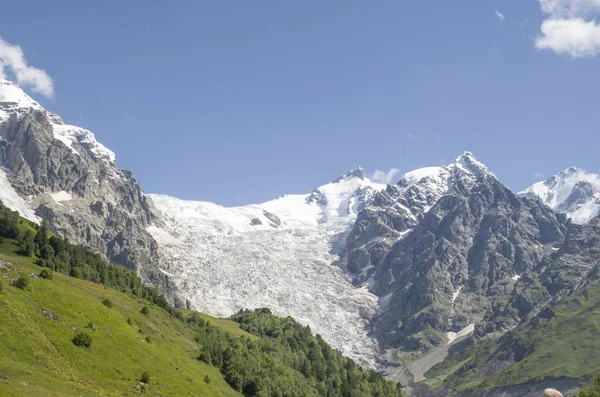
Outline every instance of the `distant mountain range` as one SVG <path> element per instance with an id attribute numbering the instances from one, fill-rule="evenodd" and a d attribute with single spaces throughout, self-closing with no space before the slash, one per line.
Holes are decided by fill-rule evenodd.
<path id="1" fill-rule="evenodd" d="M 46 111 L 13 83 L 0 79 L 0 199 L 30 220 L 50 219 L 54 231 L 79 244 L 102 253 L 113 262 L 127 265 L 169 295 L 176 306 L 194 308 L 217 316 L 228 316 L 242 308 L 269 307 L 276 315 L 291 316 L 323 336 L 326 341 L 367 368 L 375 368 L 412 386 L 424 385 L 428 374 L 435 372 L 467 341 L 476 345 L 485 340 L 501 340 L 542 315 L 547 308 L 563 304 L 568 297 L 595 287 L 599 278 L 595 245 L 600 204 L 600 176 L 572 167 L 519 193 L 514 193 L 470 152 L 462 153 L 451 165 L 425 168 L 406 173 L 397 184 L 385 186 L 369 180 L 360 167 L 307 194 L 286 195 L 266 203 L 229 208 L 206 202 L 186 201 L 164 195 L 146 194 L 130 172 L 119 169 L 113 153 L 82 128 L 66 125 L 58 115 Z M 489 368 L 478 378 L 480 382 L 508 371 L 519 360 L 512 360 L 508 366 Z M 490 361 L 498 357 L 489 352 Z"/>

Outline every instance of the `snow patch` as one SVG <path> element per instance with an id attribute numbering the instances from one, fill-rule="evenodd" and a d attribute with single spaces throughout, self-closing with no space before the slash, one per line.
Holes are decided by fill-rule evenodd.
<path id="1" fill-rule="evenodd" d="M 168 272 L 161 268 L 159 268 L 159 271 L 164 274 L 168 276 L 172 277 L 176 276 L 173 274 Z"/>
<path id="2" fill-rule="evenodd" d="M 453 292 L 452 297 L 452 304 L 454 304 L 456 300 L 459 296 L 461 292 L 461 291 L 464 287 L 465 286 L 460 286 L 457 290 Z"/>
<path id="3" fill-rule="evenodd" d="M 94 134 L 88 130 L 79 127 L 57 123 L 52 124 L 54 136 L 54 138 L 64 143 L 67 147 L 71 149 L 74 154 L 79 155 L 79 153 L 73 145 L 78 144 L 84 148 L 94 156 L 97 158 L 108 160 L 110 162 L 114 162 L 116 157 L 114 153 L 96 140 Z"/>
<path id="4" fill-rule="evenodd" d="M 58 191 L 60 192 L 50 194 L 54 201 L 58 202 L 69 201 L 72 199 L 72 196 L 68 193 L 65 191 Z"/>
<path id="5" fill-rule="evenodd" d="M 160 247 L 171 245 L 177 245 L 182 244 L 182 242 L 167 232 L 161 229 L 154 225 L 149 225 L 146 229 L 155 240 Z M 162 269 L 160 270 L 165 272 Z"/>
<path id="6" fill-rule="evenodd" d="M 7 207 L 14 211 L 18 211 L 20 215 L 29 220 L 39 223 L 42 219 L 40 217 L 36 216 L 34 211 L 29 204 L 29 203 L 22 198 L 11 185 L 8 179 L 8 174 L 5 170 L 0 168 L 0 198 Z"/>
<path id="7" fill-rule="evenodd" d="M 474 332 L 475 328 L 475 324 L 471 324 L 461 330 L 457 333 L 453 332 L 447 332 L 448 344 L 451 344 L 456 340 L 463 337 L 468 335 Z"/>

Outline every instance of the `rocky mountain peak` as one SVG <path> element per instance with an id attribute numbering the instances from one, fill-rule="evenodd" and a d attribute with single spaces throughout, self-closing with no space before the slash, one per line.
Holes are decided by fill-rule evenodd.
<path id="1" fill-rule="evenodd" d="M 153 260 L 156 243 L 145 227 L 154 221 L 153 205 L 130 172 L 121 169 L 116 165 L 114 153 L 97 141 L 92 132 L 79 127 L 65 124 L 59 115 L 47 111 L 13 82 L 0 79 L 0 198 L 13 208 L 35 222 L 41 218 L 49 220 L 54 232 L 78 244 L 103 254 L 110 260 L 148 274 Z M 142 263 L 150 265 L 144 269 L 136 268 Z"/>
<path id="2" fill-rule="evenodd" d="M 356 168 L 348 172 L 348 173 L 337 178 L 333 183 L 337 183 L 342 181 L 349 180 L 355 178 L 357 178 L 364 181 L 365 179 L 364 170 L 360 166 Z"/>
<path id="3" fill-rule="evenodd" d="M 475 174 L 490 173 L 489 169 L 476 157 L 470 151 L 464 151 L 461 155 L 457 157 L 454 163 L 455 166 L 467 172 Z"/>

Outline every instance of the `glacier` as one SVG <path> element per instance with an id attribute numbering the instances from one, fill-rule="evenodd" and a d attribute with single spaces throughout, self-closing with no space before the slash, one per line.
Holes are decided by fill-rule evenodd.
<path id="1" fill-rule="evenodd" d="M 377 312 L 378 298 L 364 286 L 354 287 L 349 277 L 335 263 L 339 261 L 344 239 L 355 220 L 359 210 L 369 204 L 374 194 L 386 187 L 366 179 L 360 168 L 308 194 L 289 195 L 261 204 L 229 208 L 206 202 L 186 201 L 164 195 L 150 194 L 151 199 L 162 214 L 163 228 L 153 225 L 147 229 L 158 240 L 161 272 L 177 276 L 171 279 L 188 307 L 217 316 L 226 317 L 244 308 L 269 307 L 276 315 L 293 317 L 302 324 L 307 325 L 345 355 L 357 361 L 365 368 L 377 368 L 378 347 L 376 341 L 368 335 L 367 322 Z"/>

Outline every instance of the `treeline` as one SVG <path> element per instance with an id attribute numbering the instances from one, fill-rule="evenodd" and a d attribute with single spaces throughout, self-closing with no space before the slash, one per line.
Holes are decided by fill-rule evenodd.
<path id="1" fill-rule="evenodd" d="M 73 244 L 51 233 L 49 224 L 45 219 L 39 224 L 21 218 L 18 212 L 11 210 L 0 201 L 0 237 L 13 239 L 20 248 L 19 254 L 33 258 L 38 265 L 74 277 L 100 284 L 149 301 L 169 311 L 174 312 L 161 292 L 156 288 L 144 285 L 136 273 L 122 266 L 110 264 L 100 255 Z"/>
<path id="2" fill-rule="evenodd" d="M 340 352 L 331 348 L 319 335 L 313 336 L 309 327 L 305 327 L 290 318 L 280 318 L 272 315 L 269 309 L 257 309 L 253 311 L 243 310 L 230 318 L 240 324 L 242 329 L 258 337 L 255 341 L 245 337 L 236 337 L 211 326 L 199 316 L 193 315 L 188 318 L 188 322 L 197 328 L 197 341 L 203 346 L 199 359 L 220 369 L 227 382 L 235 389 L 248 396 L 267 397 L 300 397 L 311 396 L 344 397 L 375 396 L 380 397 L 403 396 L 400 385 L 386 380 L 378 373 L 373 371 L 365 372 L 351 360 L 342 356 Z"/>

